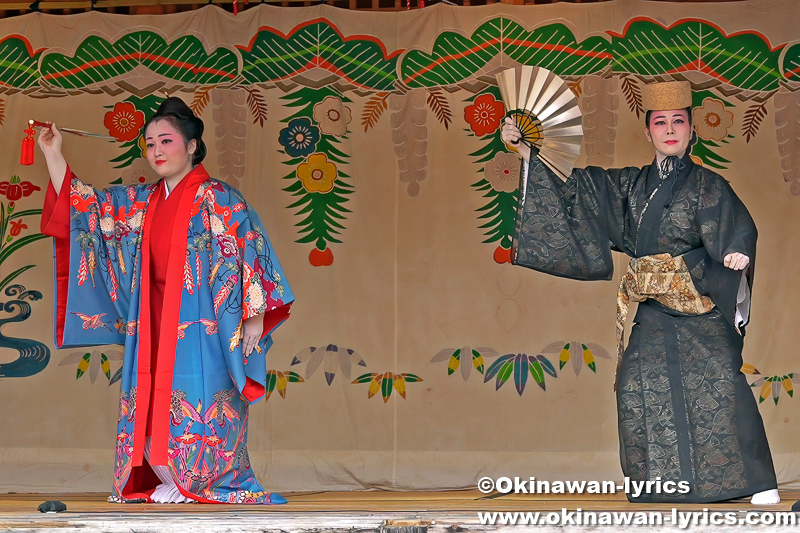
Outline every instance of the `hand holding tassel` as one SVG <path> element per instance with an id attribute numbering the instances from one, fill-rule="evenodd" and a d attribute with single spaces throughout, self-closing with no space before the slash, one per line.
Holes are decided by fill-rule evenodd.
<path id="1" fill-rule="evenodd" d="M 38 138 L 38 142 L 39 146 L 46 157 L 51 154 L 60 154 L 62 149 L 62 144 L 63 138 L 60 131 L 54 123 L 46 123 L 46 126 L 42 127 L 41 131 Z"/>

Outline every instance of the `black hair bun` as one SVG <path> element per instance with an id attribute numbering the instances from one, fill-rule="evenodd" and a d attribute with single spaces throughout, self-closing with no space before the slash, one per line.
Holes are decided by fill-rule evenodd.
<path id="1" fill-rule="evenodd" d="M 182 118 L 191 117 L 195 116 L 190 107 L 181 99 L 177 97 L 168 97 L 160 105 L 156 113 L 157 116 L 172 115 Z"/>

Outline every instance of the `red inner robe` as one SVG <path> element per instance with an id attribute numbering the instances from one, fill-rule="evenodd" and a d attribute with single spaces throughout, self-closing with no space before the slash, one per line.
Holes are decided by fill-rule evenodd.
<path id="1" fill-rule="evenodd" d="M 170 250 L 185 252 L 185 228 L 178 235 L 173 231 L 176 221 L 188 220 L 188 213 L 198 186 L 209 178 L 201 164 L 191 171 L 165 199 L 165 186 L 160 184 L 153 195 L 145 215 L 143 229 L 141 286 L 149 289 L 141 292 L 140 319 L 140 355 L 137 371 L 137 385 L 139 393 L 135 426 L 133 468 L 122 494 L 126 499 L 149 498 L 161 482 L 142 456 L 145 437 L 151 437 L 151 460 L 157 465 L 167 465 L 166 446 L 168 438 L 173 371 L 182 280 L 168 291 Z M 55 237 L 57 257 L 69 257 L 70 205 L 70 187 L 72 172 L 68 167 L 59 195 L 49 182 L 42 214 L 42 232 Z M 56 265 L 57 294 L 67 295 L 69 276 L 69 261 L 58 261 Z M 284 306 L 264 315 L 264 336 L 289 315 L 289 306 Z M 59 345 L 63 342 L 63 332 L 67 297 L 58 298 L 56 313 L 56 335 Z M 265 387 L 248 377 L 242 393 L 250 402 L 262 395 Z M 208 503 L 217 503 L 187 492 L 179 487 L 184 496 Z M 161 329 L 165 321 L 168 328 L 174 321 L 176 329 L 171 333 Z M 173 268 L 183 264 L 183 257 L 173 259 Z M 188 196 L 181 201 L 185 188 Z M 166 298 L 170 292 L 176 297 Z M 144 353 L 149 345 L 150 354 Z"/>
<path id="2" fill-rule="evenodd" d="M 149 438 L 156 432 L 164 433 L 168 430 L 172 375 L 174 364 L 174 352 L 168 354 L 158 349 L 161 329 L 168 261 L 175 217 L 181 195 L 189 179 L 182 179 L 172 192 L 165 198 L 164 185 L 160 185 L 153 199 L 154 205 L 148 211 L 145 222 L 158 230 L 150 232 L 149 249 L 150 282 L 149 287 L 150 342 L 149 401 L 143 406 L 147 414 L 145 434 Z M 63 242 L 69 238 L 70 206 L 70 185 L 71 173 L 68 169 L 59 195 L 49 182 L 43 212 L 43 231 L 56 237 L 56 246 L 63 246 L 68 257 L 68 244 Z M 156 487 L 162 483 L 144 460 L 141 465 L 133 467 L 124 494 L 126 498 L 149 498 Z M 56 278 L 61 293 L 66 294 L 68 283 L 68 264 L 65 268 L 57 268 Z M 62 341 L 64 320 L 57 320 L 57 338 Z M 57 315 L 63 317 L 66 309 L 58 309 Z M 161 368 L 161 379 L 157 379 Z M 159 461 L 165 465 L 167 461 Z"/>

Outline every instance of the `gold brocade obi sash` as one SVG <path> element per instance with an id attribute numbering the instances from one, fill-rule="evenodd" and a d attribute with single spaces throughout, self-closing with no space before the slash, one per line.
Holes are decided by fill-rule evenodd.
<path id="1" fill-rule="evenodd" d="M 711 311 L 715 305 L 709 297 L 700 295 L 693 282 L 687 266 L 682 256 L 674 257 L 665 253 L 631 259 L 627 273 L 623 276 L 618 290 L 616 326 L 618 361 L 615 375 L 614 390 L 616 390 L 616 381 L 624 349 L 623 334 L 631 301 L 641 302 L 651 298 L 665 306 L 681 313 L 697 315 Z"/>

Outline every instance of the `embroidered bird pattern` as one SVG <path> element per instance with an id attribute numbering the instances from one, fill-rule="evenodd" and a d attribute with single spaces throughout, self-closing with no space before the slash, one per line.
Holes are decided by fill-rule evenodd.
<path id="1" fill-rule="evenodd" d="M 95 315 L 90 315 L 74 312 L 70 312 L 83 320 L 83 329 L 86 330 L 93 329 L 104 328 L 109 331 L 112 330 L 100 319 L 107 314 L 103 313 Z"/>

